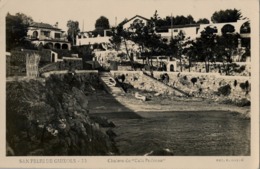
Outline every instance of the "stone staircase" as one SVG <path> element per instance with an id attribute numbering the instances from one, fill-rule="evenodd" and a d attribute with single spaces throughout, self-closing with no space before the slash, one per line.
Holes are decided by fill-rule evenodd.
<path id="1" fill-rule="evenodd" d="M 50 71 L 59 70 L 58 67 L 59 67 L 59 63 L 57 62 L 53 62 L 55 63 L 50 63 L 40 68 L 39 69 L 39 73 L 49 72 Z"/>
<path id="2" fill-rule="evenodd" d="M 112 76 L 110 72 L 99 72 L 99 77 L 101 81 L 107 92 L 115 96 L 118 95 L 124 95 L 125 93 L 123 89 L 119 86 L 118 86 L 116 81 Z"/>

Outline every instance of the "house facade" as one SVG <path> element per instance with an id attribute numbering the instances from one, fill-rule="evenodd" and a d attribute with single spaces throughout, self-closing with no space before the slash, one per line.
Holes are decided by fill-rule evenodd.
<path id="1" fill-rule="evenodd" d="M 156 33 L 160 35 L 161 35 L 161 37 L 169 40 L 172 36 L 173 37 L 177 36 L 180 32 L 184 33 L 185 37 L 192 39 L 196 39 L 196 38 L 200 37 L 201 32 L 207 27 L 215 27 L 217 30 L 216 34 L 221 36 L 223 28 L 224 29 L 234 29 L 234 33 L 236 33 L 240 34 L 242 38 L 250 38 L 250 36 L 249 32 L 245 31 L 245 24 L 249 24 L 249 20 L 238 20 L 237 22 L 221 23 L 200 24 L 196 24 L 178 25 L 169 26 L 161 27 L 156 28 Z M 136 15 L 123 24 L 123 28 L 127 30 L 134 22 L 141 22 L 145 24 L 150 20 L 139 15 Z"/>
<path id="2" fill-rule="evenodd" d="M 27 37 L 32 43 L 39 47 L 42 46 L 46 48 L 53 49 L 64 49 L 69 50 L 71 49 L 71 45 L 70 42 L 68 42 L 67 38 L 64 33 L 59 27 L 58 29 L 58 24 L 57 24 L 54 26 L 51 25 L 46 23 L 41 23 L 33 22 L 28 28 Z"/>
<path id="3" fill-rule="evenodd" d="M 104 31 L 103 35 L 94 33 L 93 31 L 84 32 L 80 32 L 76 37 L 76 46 L 88 45 L 99 44 L 103 44 L 105 45 L 111 42 L 109 41 L 110 37 L 109 34 L 111 31 L 109 28 L 108 30 L 104 30 Z"/>
<path id="4" fill-rule="evenodd" d="M 148 25 L 147 24 L 149 20 L 149 19 L 146 18 L 139 15 L 137 15 L 128 20 L 123 24 L 123 29 L 129 29 L 132 24 L 136 22 L 143 23 L 144 25 Z"/>

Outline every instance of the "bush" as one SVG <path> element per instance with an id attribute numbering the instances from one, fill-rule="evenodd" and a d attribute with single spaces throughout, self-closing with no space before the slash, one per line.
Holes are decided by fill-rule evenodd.
<path id="1" fill-rule="evenodd" d="M 247 81 L 244 83 L 240 83 L 240 88 L 243 90 L 248 91 L 249 89 L 249 82 Z"/>
<path id="2" fill-rule="evenodd" d="M 238 86 L 237 85 L 237 80 L 235 80 L 234 83 L 234 87 Z"/>
<path id="3" fill-rule="evenodd" d="M 179 82 L 183 85 L 189 85 L 189 80 L 188 82 L 187 76 L 184 76 L 179 78 Z"/>
<path id="4" fill-rule="evenodd" d="M 251 102 L 245 98 L 242 99 L 237 101 L 236 104 L 236 105 L 240 107 L 249 106 L 251 105 Z"/>
<path id="5" fill-rule="evenodd" d="M 222 95 L 226 96 L 230 95 L 231 91 L 231 88 L 229 84 L 227 84 L 227 85 L 219 87 L 218 90 L 218 92 Z"/>
<path id="6" fill-rule="evenodd" d="M 193 77 L 192 79 L 191 77 L 191 83 L 192 81 L 193 85 L 197 82 L 197 78 Z"/>
<path id="7" fill-rule="evenodd" d="M 242 90 L 245 90 L 246 89 L 245 84 L 246 83 L 240 83 L 240 85 L 239 85 Z"/>

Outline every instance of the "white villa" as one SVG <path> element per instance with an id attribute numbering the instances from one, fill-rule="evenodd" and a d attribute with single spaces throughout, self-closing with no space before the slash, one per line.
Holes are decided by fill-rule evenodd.
<path id="1" fill-rule="evenodd" d="M 216 35 L 221 35 L 223 29 L 227 27 L 233 27 L 235 31 L 234 33 L 238 33 L 244 38 L 249 38 L 250 34 L 249 33 L 245 33 L 243 32 L 245 24 L 249 22 L 249 20 L 239 20 L 236 22 L 223 23 L 197 24 L 177 25 L 170 26 L 164 27 L 160 27 L 156 29 L 156 32 L 162 36 L 160 37 L 167 39 L 168 41 L 171 37 L 175 37 L 178 33 L 182 31 L 186 37 L 190 37 L 188 38 L 193 39 L 200 37 L 200 33 L 207 27 L 215 27 L 217 30 Z M 125 29 L 129 29 L 130 25 L 134 23 L 135 22 L 141 22 L 146 24 L 150 20 L 139 15 L 136 15 L 123 24 L 123 28 Z"/>
<path id="2" fill-rule="evenodd" d="M 147 24 L 149 20 L 149 19 L 146 18 L 139 15 L 137 15 L 133 17 L 123 24 L 123 29 L 129 29 L 130 26 L 135 22 L 141 22 L 145 24 L 143 25 L 147 25 Z"/>
<path id="3" fill-rule="evenodd" d="M 58 28 L 58 24 L 56 23 L 57 24 L 53 26 L 49 24 L 40 22 L 42 23 L 33 22 L 28 28 L 27 37 L 32 43 L 37 45 L 38 46 L 44 46 L 50 49 L 66 49 L 70 50 L 71 46 L 70 42 L 68 42 L 67 38 L 62 30 Z"/>

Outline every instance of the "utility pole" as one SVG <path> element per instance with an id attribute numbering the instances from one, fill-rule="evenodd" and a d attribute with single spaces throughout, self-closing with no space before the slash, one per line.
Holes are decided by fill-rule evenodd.
<path id="1" fill-rule="evenodd" d="M 173 37 L 173 23 L 172 12 L 171 15 L 171 40 Z"/>
<path id="2" fill-rule="evenodd" d="M 83 19 L 82 31 L 83 33 L 84 31 L 84 21 Z"/>
<path id="3" fill-rule="evenodd" d="M 171 40 L 173 40 L 173 25 L 172 12 L 171 15 Z M 170 61 L 173 56 L 173 52 L 172 55 L 170 58 Z"/>

